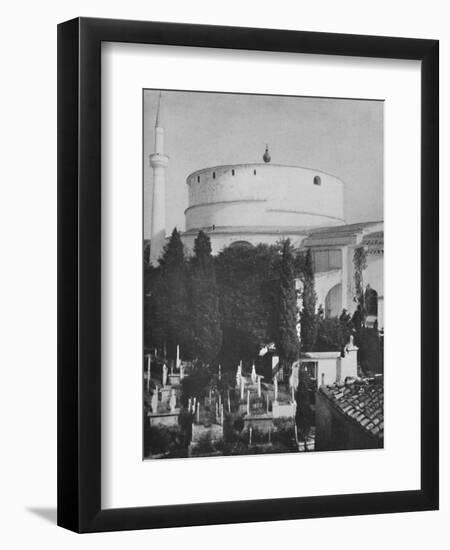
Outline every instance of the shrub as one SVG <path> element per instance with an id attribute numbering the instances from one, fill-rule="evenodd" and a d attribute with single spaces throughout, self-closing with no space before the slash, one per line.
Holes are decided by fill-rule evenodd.
<path id="1" fill-rule="evenodd" d="M 174 427 L 158 426 L 152 426 L 145 432 L 145 445 L 146 455 L 152 454 L 171 453 L 183 448 L 183 435 L 181 430 L 178 426 Z"/>

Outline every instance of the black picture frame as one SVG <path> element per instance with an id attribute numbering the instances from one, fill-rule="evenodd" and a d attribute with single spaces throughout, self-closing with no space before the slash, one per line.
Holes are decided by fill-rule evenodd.
<path id="1" fill-rule="evenodd" d="M 438 385 L 438 277 L 439 75 L 439 43 L 435 40 L 352 35 L 152 22 L 78 18 L 58 25 L 58 525 L 77 532 L 89 532 L 262 521 L 430 510 L 438 509 L 439 450 Z M 101 510 L 101 127 L 101 45 L 102 41 L 367 57 L 421 60 L 421 395 L 421 490 L 161 506 Z"/>

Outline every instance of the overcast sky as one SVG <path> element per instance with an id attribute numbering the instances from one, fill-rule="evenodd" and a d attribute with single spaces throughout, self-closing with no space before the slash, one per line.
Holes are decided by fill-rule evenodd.
<path id="1" fill-rule="evenodd" d="M 377 101 L 192 92 L 162 91 L 160 120 L 165 132 L 165 151 L 169 158 L 166 180 L 166 229 L 169 234 L 176 225 L 181 231 L 185 229 L 184 211 L 188 204 L 186 178 L 193 171 L 215 165 L 260 162 L 267 142 L 273 163 L 304 166 L 319 169 L 337 176 L 345 182 L 345 215 L 347 223 L 383 220 L 383 102 Z M 159 91 L 144 90 L 144 238 L 150 238 L 152 171 L 149 165 L 149 157 L 154 147 L 154 128 Z"/>

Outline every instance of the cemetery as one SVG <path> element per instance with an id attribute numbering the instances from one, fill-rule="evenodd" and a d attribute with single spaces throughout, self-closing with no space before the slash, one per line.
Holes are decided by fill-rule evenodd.
<path id="1" fill-rule="evenodd" d="M 234 377 L 223 375 L 220 364 L 216 369 L 180 359 L 180 351 L 177 345 L 177 359 L 168 367 L 169 361 L 153 352 L 147 355 L 144 371 L 144 402 L 145 406 L 144 431 L 151 434 L 148 445 L 144 452 L 144 458 L 160 458 L 289 452 L 314 451 L 315 420 L 313 420 L 306 435 L 302 431 L 302 414 L 314 415 L 316 390 L 326 384 L 333 384 L 357 377 L 356 347 L 351 337 L 343 357 L 339 353 L 305 354 L 286 373 L 275 359 L 271 377 L 255 364 L 244 366 L 242 361 L 237 365 Z M 299 384 L 302 376 L 311 387 L 302 389 Z"/>

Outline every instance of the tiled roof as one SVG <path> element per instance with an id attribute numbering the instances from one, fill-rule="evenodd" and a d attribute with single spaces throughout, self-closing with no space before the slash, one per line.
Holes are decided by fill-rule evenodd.
<path id="1" fill-rule="evenodd" d="M 368 230 L 372 227 L 378 226 L 383 224 L 383 221 L 369 221 L 367 222 L 359 222 L 351 224 L 346 224 L 329 226 L 321 227 L 314 227 L 310 228 L 309 235 L 311 237 L 317 236 L 328 233 L 335 234 L 353 234 Z"/>
<path id="2" fill-rule="evenodd" d="M 379 240 L 383 241 L 384 237 L 384 231 L 377 231 L 367 234 L 363 237 L 363 243 L 369 242 L 369 243 L 376 240 L 379 241 Z"/>
<path id="3" fill-rule="evenodd" d="M 366 431 L 378 438 L 383 438 L 384 434 L 384 401 L 383 378 L 375 379 L 350 380 L 345 384 L 334 384 L 330 386 L 324 386 L 320 387 L 319 391 L 326 396 L 340 412 L 351 418 L 356 422 Z"/>

